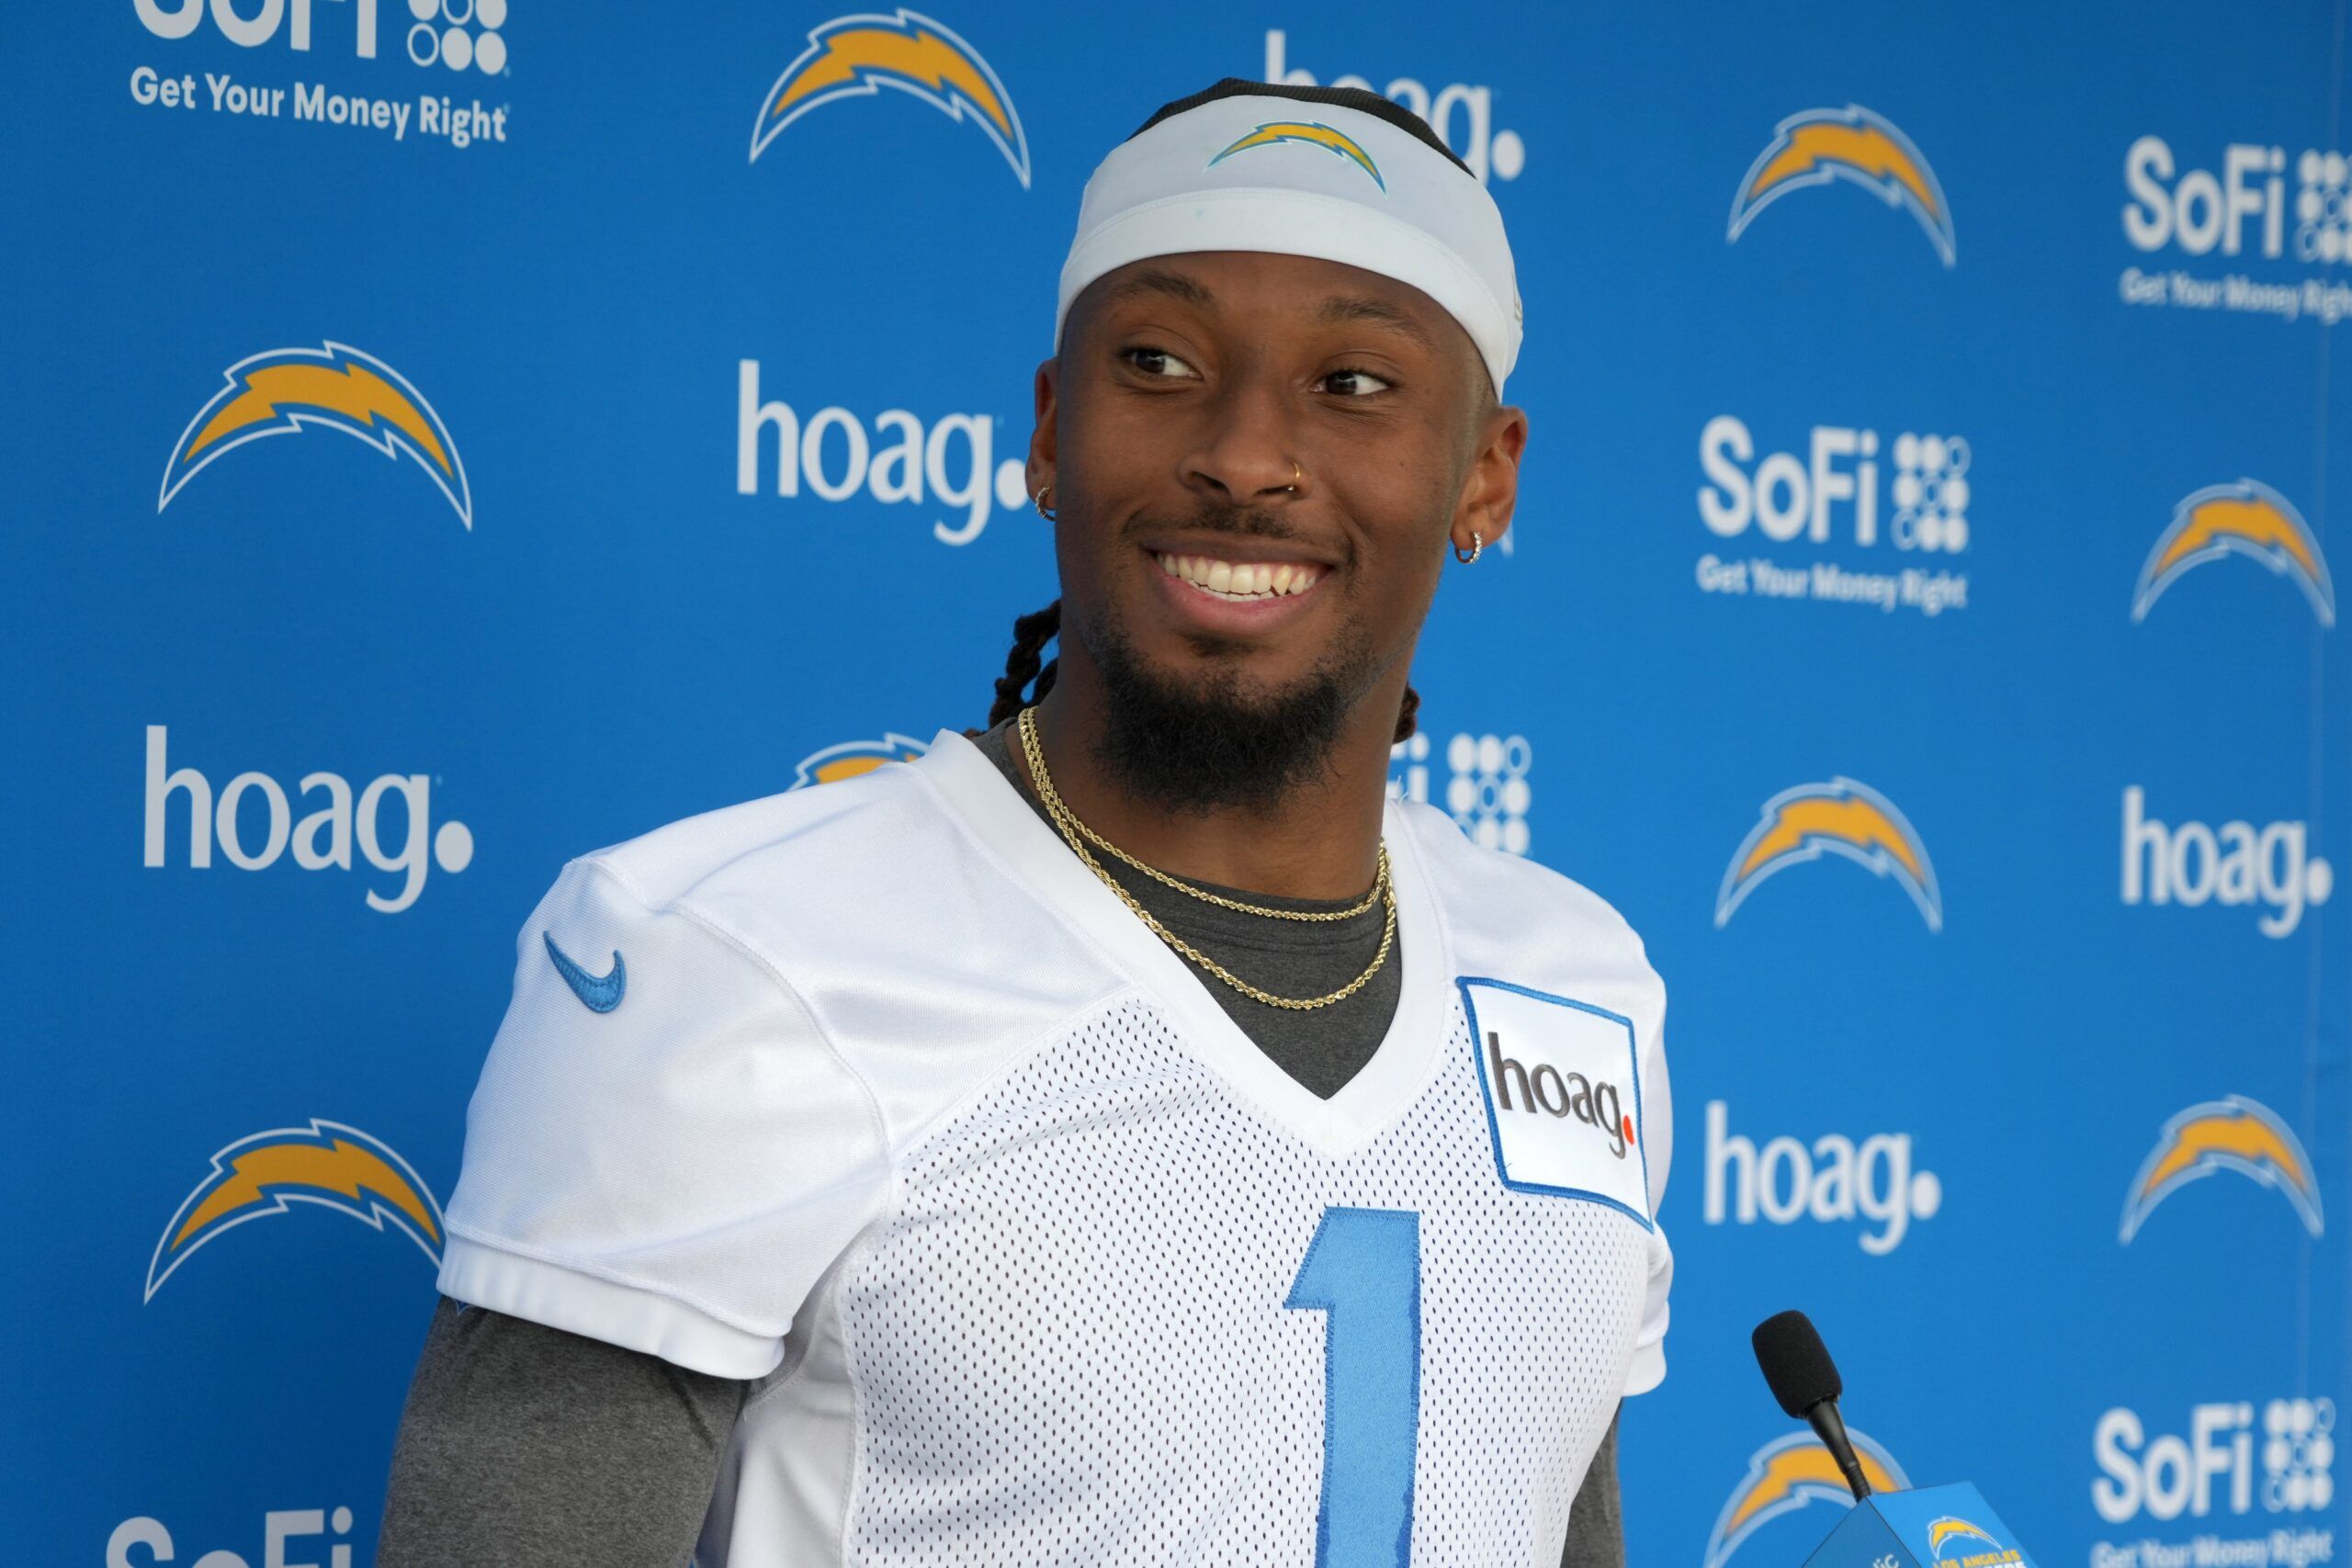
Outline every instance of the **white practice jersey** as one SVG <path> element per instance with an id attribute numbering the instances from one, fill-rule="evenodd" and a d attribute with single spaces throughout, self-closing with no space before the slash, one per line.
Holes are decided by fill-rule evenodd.
<path id="1" fill-rule="evenodd" d="M 920 761 L 694 818 L 569 864 L 522 932 L 514 998 L 473 1098 L 440 1285 L 449 1296 L 757 1384 L 735 1431 L 696 1560 L 707 1568 L 865 1565 L 1227 1564 L 1237 1568 L 1549 1568 L 1559 1560 L 1569 1507 L 1620 1398 L 1660 1381 L 1671 1256 L 1655 1218 L 1671 1149 L 1660 985 L 1632 930 L 1601 900 L 1547 868 L 1477 847 L 1430 807 L 1392 800 L 1385 817 L 1397 908 L 1402 994 L 1377 1053 L 1328 1100 L 1290 1079 L 962 735 L 944 730 Z"/>

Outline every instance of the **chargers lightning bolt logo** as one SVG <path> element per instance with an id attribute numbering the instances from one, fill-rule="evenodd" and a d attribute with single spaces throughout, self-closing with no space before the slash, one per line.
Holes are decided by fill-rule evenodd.
<path id="1" fill-rule="evenodd" d="M 158 500 L 159 513 L 194 474 L 232 450 L 262 437 L 297 434 L 309 425 L 341 431 L 396 458 L 404 452 L 432 479 L 469 531 L 472 521 L 471 497 L 462 461 L 444 423 L 420 392 L 390 365 L 347 345 L 327 341 L 322 348 L 271 349 L 236 363 L 224 373 L 228 385 L 197 413 L 170 456 Z"/>
<path id="2" fill-rule="evenodd" d="M 1931 1556 L 1938 1563 L 1945 1560 L 1944 1545 L 1949 1540 L 1973 1539 L 1983 1543 L 1996 1553 L 2006 1551 L 2006 1548 L 1984 1529 L 1963 1518 L 1952 1516 L 1944 1516 L 1932 1520 L 1928 1527 L 1928 1543 Z"/>
<path id="3" fill-rule="evenodd" d="M 2128 1245 L 2157 1205 L 2188 1184 L 2225 1170 L 2240 1174 L 2285 1196 L 2314 1239 L 2324 1231 L 2321 1198 L 2309 1156 L 2290 1128 L 2269 1109 L 2243 1096 L 2191 1105 L 2169 1119 L 2130 1187 L 2120 1229 L 2120 1242 Z"/>
<path id="4" fill-rule="evenodd" d="M 1850 1508 L 1854 1500 L 1829 1450 L 1810 1433 L 1792 1433 L 1765 1445 L 1751 1456 L 1747 1475 L 1727 1499 L 1707 1543 L 1702 1568 L 1719 1568 L 1767 1522 L 1817 1500 Z M 1849 1427 L 1849 1433 L 1866 1477 L 1874 1490 L 1885 1493 L 1908 1489 L 1909 1482 L 1892 1456 L 1873 1439 Z"/>
<path id="5" fill-rule="evenodd" d="M 970 117 L 998 147 L 1025 190 L 1031 183 L 1030 154 L 1023 130 L 1010 96 L 988 62 L 964 39 L 937 21 L 902 7 L 892 17 L 865 14 L 845 16 L 822 24 L 808 35 L 809 47 L 788 65 L 763 99 L 752 132 L 750 157 L 752 162 L 786 126 L 815 108 L 853 96 L 870 96 L 886 85 L 927 102 L 955 120 Z"/>
<path id="6" fill-rule="evenodd" d="M 2249 478 L 2197 491 L 2177 503 L 2172 523 L 2151 551 L 2136 583 L 2132 619 L 2140 623 L 2157 598 L 2186 572 L 2231 554 L 2253 558 L 2275 574 L 2288 576 L 2306 596 L 2322 626 L 2333 626 L 2335 601 L 2330 573 L 2313 534 L 2295 508 L 2280 493 Z"/>
<path id="7" fill-rule="evenodd" d="M 306 1129 L 280 1128 L 243 1138 L 213 1155 L 210 1173 L 187 1195 L 159 1239 L 147 1276 L 144 1299 L 151 1301 L 164 1280 L 194 1253 L 226 1232 L 251 1220 L 292 1212 L 288 1205 L 297 1202 L 331 1209 L 381 1231 L 389 1220 L 438 1266 L 443 1240 L 442 1213 L 424 1182 L 400 1155 L 371 1135 L 340 1123 L 313 1119 Z"/>
<path id="8" fill-rule="evenodd" d="M 1287 142 L 1319 146 L 1363 169 L 1385 194 L 1385 179 L 1371 156 L 1357 141 L 1338 130 L 1319 122 L 1279 121 L 1259 125 L 1228 145 L 1209 161 L 1208 168 L 1240 152 Z"/>
<path id="9" fill-rule="evenodd" d="M 1792 115 L 1776 125 L 1775 137 L 1752 165 L 1735 195 L 1726 240 L 1734 243 L 1760 211 L 1793 190 L 1843 180 L 1879 195 L 1889 206 L 1906 207 L 1925 231 L 1948 268 L 1956 264 L 1956 243 L 1951 212 L 1938 180 L 1918 148 L 1893 123 L 1857 104 L 1839 109 L 1817 108 Z"/>
<path id="10" fill-rule="evenodd" d="M 1720 889 L 1714 924 L 1722 928 L 1758 884 L 1779 872 L 1829 853 L 1846 858 L 1883 877 L 1892 876 L 1912 898 L 1931 931 L 1941 930 L 1940 895 L 1934 870 L 1917 833 L 1889 799 L 1854 780 L 1838 776 L 1826 782 L 1801 784 L 1777 794 L 1764 805 L 1760 819 L 1734 855 Z"/>

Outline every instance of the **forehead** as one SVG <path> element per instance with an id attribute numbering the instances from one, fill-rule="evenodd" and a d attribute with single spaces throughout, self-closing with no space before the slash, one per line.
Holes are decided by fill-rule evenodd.
<path id="1" fill-rule="evenodd" d="M 1074 306 L 1073 314 L 1098 314 L 1175 304 L 1214 323 L 1262 326 L 1273 319 L 1302 329 L 1316 325 L 1351 325 L 1393 334 L 1439 355 L 1477 352 L 1462 325 L 1422 290 L 1375 272 L 1320 258 L 1266 253 L 1225 251 L 1179 254 L 1148 258 L 1114 269 L 1090 284 Z"/>

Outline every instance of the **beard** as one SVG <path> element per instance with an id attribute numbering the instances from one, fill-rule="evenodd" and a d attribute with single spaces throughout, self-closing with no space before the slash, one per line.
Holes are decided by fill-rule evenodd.
<path id="1" fill-rule="evenodd" d="M 1226 667 L 1176 680 L 1142 659 L 1108 605 L 1080 633 L 1103 683 L 1105 727 L 1091 749 L 1095 759 L 1127 795 L 1172 812 L 1202 813 L 1226 807 L 1264 807 L 1294 788 L 1326 777 L 1331 751 L 1354 704 L 1372 682 L 1375 661 L 1369 635 L 1351 620 L 1310 673 L 1279 688 Z M 1212 639 L 1194 639 L 1202 653 L 1239 652 L 1238 646 Z"/>

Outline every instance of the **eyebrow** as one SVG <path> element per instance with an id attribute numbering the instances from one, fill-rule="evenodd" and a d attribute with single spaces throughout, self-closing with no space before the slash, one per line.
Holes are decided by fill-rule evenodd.
<path id="1" fill-rule="evenodd" d="M 1392 329 L 1434 353 L 1439 345 L 1429 329 L 1410 313 L 1384 300 L 1363 296 L 1333 295 L 1326 298 L 1316 315 L 1325 324 L 1370 324 Z M 1109 305 L 1146 297 L 1172 298 L 1200 309 L 1213 308 L 1216 301 L 1212 291 L 1190 276 L 1170 271 L 1148 270 L 1120 281 L 1106 293 L 1102 303 Z"/>
<path id="2" fill-rule="evenodd" d="M 1325 300 L 1318 313 L 1320 321 L 1328 324 L 1367 323 L 1386 326 L 1432 350 L 1437 346 L 1427 328 L 1408 313 L 1386 302 L 1371 298 L 1351 296 L 1331 296 Z"/>
<path id="3" fill-rule="evenodd" d="M 1108 292 L 1103 302 L 1109 304 L 1144 296 L 1156 295 L 1176 299 L 1197 307 L 1205 308 L 1214 304 L 1214 296 L 1206 288 L 1191 278 L 1176 273 L 1153 270 L 1140 273 L 1123 280 Z"/>

